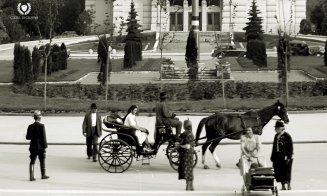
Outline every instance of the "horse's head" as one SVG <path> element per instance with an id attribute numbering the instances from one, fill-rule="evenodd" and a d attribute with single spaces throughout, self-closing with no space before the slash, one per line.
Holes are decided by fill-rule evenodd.
<path id="1" fill-rule="evenodd" d="M 275 110 L 275 114 L 281 118 L 281 120 L 285 122 L 286 124 L 289 123 L 288 113 L 286 107 L 278 100 L 275 104 L 276 108 Z"/>

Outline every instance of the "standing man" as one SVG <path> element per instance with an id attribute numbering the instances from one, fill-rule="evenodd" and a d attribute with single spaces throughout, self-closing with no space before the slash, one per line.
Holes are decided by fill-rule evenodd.
<path id="1" fill-rule="evenodd" d="M 45 128 L 44 124 L 40 123 L 41 119 L 41 112 L 38 110 L 36 110 L 33 115 L 35 121 L 34 123 L 29 125 L 27 130 L 26 139 L 30 141 L 30 145 L 29 149 L 30 153 L 30 163 L 29 167 L 30 181 L 35 181 L 34 174 L 34 165 L 37 157 L 39 158 L 41 171 L 41 179 L 47 179 L 50 177 L 46 175 L 45 159 L 46 155 L 47 142 Z"/>
<path id="2" fill-rule="evenodd" d="M 285 132 L 285 127 L 283 122 L 281 121 L 277 121 L 275 125 L 275 128 L 276 134 L 274 138 L 271 160 L 273 162 L 273 166 L 274 168 L 276 181 L 282 183 L 282 190 L 286 190 L 285 184 L 289 185 L 286 189 L 291 190 L 291 176 L 293 157 L 293 145 L 292 138 L 289 133 Z"/>
<path id="3" fill-rule="evenodd" d="M 166 100 L 167 96 L 165 92 L 161 92 L 160 95 L 160 102 L 156 104 L 156 124 L 162 124 L 166 126 L 167 127 L 175 127 L 176 129 L 176 136 L 179 136 L 181 132 L 182 124 L 182 123 L 177 117 L 176 119 L 176 114 L 170 112 L 166 104 Z"/>
<path id="4" fill-rule="evenodd" d="M 95 103 L 92 103 L 90 109 L 85 115 L 82 127 L 83 131 L 83 135 L 86 137 L 87 153 L 87 158 L 89 159 L 93 158 L 93 162 L 97 162 L 98 146 L 98 138 L 101 136 L 102 132 L 102 126 L 101 117 L 97 111 L 97 107 Z"/>

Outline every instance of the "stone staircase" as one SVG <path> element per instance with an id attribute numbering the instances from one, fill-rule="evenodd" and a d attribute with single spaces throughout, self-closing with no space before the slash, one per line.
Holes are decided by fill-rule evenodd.
<path id="1" fill-rule="evenodd" d="M 189 78 L 188 73 L 188 68 L 183 69 L 173 68 L 167 68 L 169 69 L 165 69 L 162 71 L 162 75 L 163 79 L 187 79 Z M 217 70 L 213 69 L 199 69 L 198 76 L 199 80 L 212 80 L 221 79 L 217 77 Z"/>

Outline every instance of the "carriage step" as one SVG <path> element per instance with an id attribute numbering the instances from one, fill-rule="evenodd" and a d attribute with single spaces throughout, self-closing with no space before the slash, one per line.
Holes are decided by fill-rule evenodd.
<path id="1" fill-rule="evenodd" d="M 142 158 L 142 165 L 150 165 L 150 159 L 148 158 L 146 159 Z"/>

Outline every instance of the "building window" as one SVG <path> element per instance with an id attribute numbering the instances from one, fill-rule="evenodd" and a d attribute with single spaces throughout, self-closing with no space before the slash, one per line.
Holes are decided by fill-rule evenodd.
<path id="1" fill-rule="evenodd" d="M 170 31 L 183 31 L 183 13 L 181 12 L 173 12 L 175 13 L 170 13 Z"/>
<path id="2" fill-rule="evenodd" d="M 210 31 L 220 31 L 220 13 L 218 12 L 212 12 L 210 13 L 209 11 L 207 21 L 208 21 L 207 30 Z"/>
<path id="3" fill-rule="evenodd" d="M 169 0 L 171 6 L 177 5 L 182 6 L 183 6 L 183 1 L 185 0 Z"/>
<path id="4" fill-rule="evenodd" d="M 214 6 L 212 5 L 216 6 L 219 6 L 220 8 L 221 4 L 221 0 L 207 0 L 207 6 Z"/>

